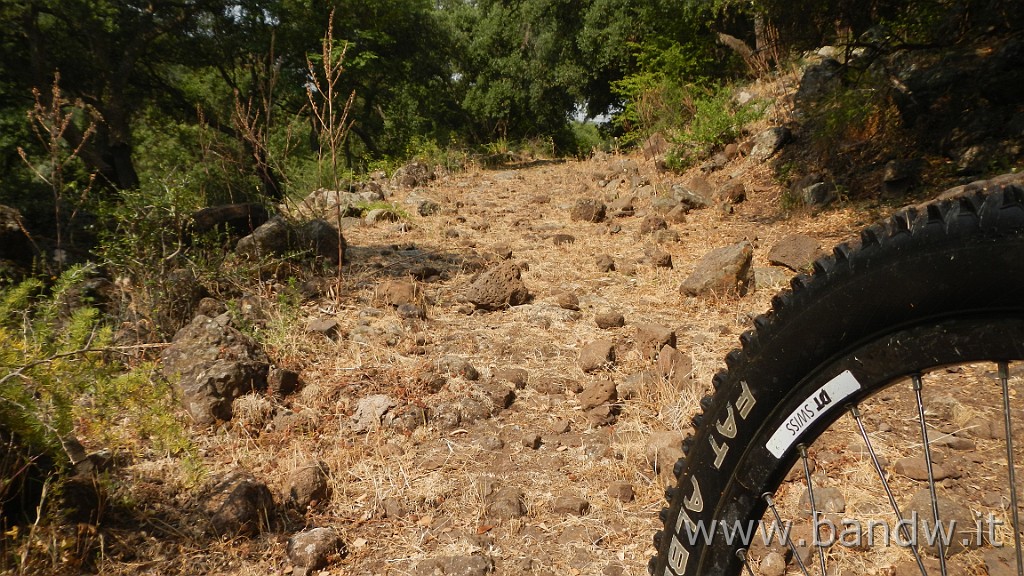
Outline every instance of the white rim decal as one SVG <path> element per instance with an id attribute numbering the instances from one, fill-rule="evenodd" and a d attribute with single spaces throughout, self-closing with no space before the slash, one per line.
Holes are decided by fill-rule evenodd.
<path id="1" fill-rule="evenodd" d="M 847 370 L 835 377 L 816 391 L 799 407 L 786 418 L 782 426 L 778 428 L 766 444 L 766 448 L 777 458 L 781 459 L 782 455 L 792 446 L 799 436 L 823 414 L 827 412 L 843 400 L 861 388 L 860 384 L 851 372 Z"/>

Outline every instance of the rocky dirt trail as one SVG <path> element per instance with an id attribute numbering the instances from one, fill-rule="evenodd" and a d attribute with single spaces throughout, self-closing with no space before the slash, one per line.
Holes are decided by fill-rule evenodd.
<path id="1" fill-rule="evenodd" d="M 250 395 L 235 399 L 232 422 L 199 441 L 208 479 L 241 472 L 266 484 L 276 505 L 269 532 L 180 551 L 148 565 L 166 573 L 299 574 L 645 574 L 665 490 L 691 418 L 727 352 L 795 272 L 770 260 L 801 268 L 866 222 L 864 212 L 838 207 L 817 215 L 808 210 L 785 216 L 779 207 L 782 190 L 762 163 L 738 155 L 710 174 L 671 175 L 641 158 L 602 156 L 585 161 L 539 162 L 447 174 L 421 186 L 399 187 L 391 200 L 408 212 L 397 222 L 382 214 L 347 226 L 348 258 L 343 280 L 298 306 L 271 308 L 261 336 L 276 364 L 298 371 L 301 387 L 288 396 Z M 136 483 L 179 499 L 183 475 L 169 459 L 135 466 Z M 711 265 L 711 279 L 690 278 L 707 254 L 740 260 Z M 253 291 L 273 301 L 280 286 L 271 282 Z"/>

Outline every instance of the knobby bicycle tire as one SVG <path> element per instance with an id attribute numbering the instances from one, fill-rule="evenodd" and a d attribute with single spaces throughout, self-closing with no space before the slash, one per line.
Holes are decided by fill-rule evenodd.
<path id="1" fill-rule="evenodd" d="M 701 401 L 702 413 L 694 418 L 695 433 L 683 442 L 684 457 L 673 469 L 679 482 L 665 493 L 670 505 L 660 514 L 665 528 L 654 537 L 658 553 L 649 566 L 652 575 L 738 575 L 743 565 L 736 551 L 744 544 L 727 542 L 720 531 L 708 539 L 692 538 L 692 527 L 758 521 L 767 508 L 762 495 L 775 492 L 798 457 L 798 446 L 813 441 L 851 405 L 883 389 L 895 379 L 944 365 L 984 360 L 1006 361 L 1024 359 L 1024 179 L 1013 176 L 968 185 L 929 205 L 907 209 L 863 231 L 858 241 L 837 246 L 832 255 L 816 261 L 813 274 L 795 277 L 791 289 L 775 297 L 771 312 L 756 319 L 755 328 L 741 336 L 742 348 L 726 356 L 727 369 L 714 376 L 714 393 Z M 792 416 L 806 406 L 812 418 L 792 420 Z"/>

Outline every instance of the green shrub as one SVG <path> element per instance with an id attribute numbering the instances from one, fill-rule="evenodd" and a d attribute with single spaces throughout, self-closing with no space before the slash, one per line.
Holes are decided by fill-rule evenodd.
<path id="1" fill-rule="evenodd" d="M 673 139 L 675 146 L 668 156 L 667 161 L 669 167 L 678 170 L 684 170 L 694 165 L 720 147 L 735 140 L 740 136 L 745 125 L 760 118 L 764 110 L 760 104 L 753 102 L 741 106 L 736 105 L 732 97 L 732 89 L 727 86 L 721 86 L 694 99 L 692 119 Z"/>

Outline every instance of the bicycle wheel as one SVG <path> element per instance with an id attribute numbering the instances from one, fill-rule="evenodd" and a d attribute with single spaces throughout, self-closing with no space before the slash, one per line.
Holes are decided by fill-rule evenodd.
<path id="1" fill-rule="evenodd" d="M 862 232 L 859 243 L 838 245 L 833 255 L 815 262 L 814 275 L 794 278 L 792 290 L 775 297 L 771 312 L 755 320 L 755 329 L 741 336 L 742 348 L 727 355 L 727 369 L 714 377 L 715 393 L 701 401 L 702 413 L 694 418 L 695 433 L 684 441 L 684 458 L 675 467 L 677 486 L 665 492 L 670 506 L 661 513 L 665 528 L 654 537 L 658 553 L 649 567 L 654 575 L 733 575 L 754 568 L 747 552 L 754 543 L 751 528 L 764 518 L 777 518 L 773 497 L 793 467 L 808 479 L 806 490 L 812 520 L 818 519 L 806 448 L 846 414 L 869 445 L 874 432 L 866 430 L 858 406 L 888 389 L 885 400 L 906 397 L 919 415 L 915 428 L 929 432 L 928 409 L 919 392 L 927 387 L 919 377 L 938 368 L 990 360 L 996 362 L 997 381 L 1007 390 L 1008 362 L 1024 359 L 1024 179 L 1013 177 L 972 184 L 955 196 L 903 212 Z M 1012 473 L 1022 458 L 1012 449 L 1012 411 L 1000 409 L 1000 421 L 1006 423 L 1009 502 L 1013 536 L 1020 533 L 1015 520 L 1019 504 Z M 893 474 L 868 446 L 869 460 L 896 518 L 901 504 L 888 485 Z M 934 479 L 930 439 L 921 445 L 928 471 L 931 502 L 944 487 Z M 809 573 L 827 570 L 824 552 L 816 560 L 791 562 L 789 567 Z M 913 546 L 909 550 L 920 572 L 925 573 L 924 552 Z M 976 384 L 963 387 L 968 396 L 991 396 Z M 913 384 L 905 389 L 887 388 L 908 376 Z M 948 550 L 939 549 L 943 574 Z M 1009 538 L 1019 557 L 1019 538 Z"/>

